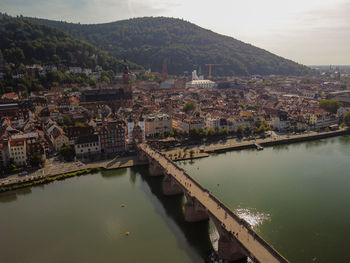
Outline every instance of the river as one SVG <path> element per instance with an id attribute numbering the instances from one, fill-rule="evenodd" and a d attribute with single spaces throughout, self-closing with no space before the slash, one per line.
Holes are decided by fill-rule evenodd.
<path id="1" fill-rule="evenodd" d="M 212 241 L 208 236 L 215 237 L 215 230 L 210 222 L 205 222 L 192 224 L 184 222 L 183 215 L 184 197 L 164 197 L 161 192 L 161 179 L 148 176 L 147 167 L 140 167 L 105 172 L 73 178 L 44 185 L 0 194 L 0 263 L 24 262 L 28 263 L 53 262 L 202 262 L 212 252 Z M 350 137 L 346 136 L 311 142 L 267 148 L 262 151 L 248 150 L 212 155 L 208 158 L 178 163 L 226 204 L 252 224 L 257 232 L 287 258 L 292 262 L 311 262 L 315 256 L 321 262 L 344 262 L 350 240 L 350 212 L 348 204 L 350 197 Z"/>

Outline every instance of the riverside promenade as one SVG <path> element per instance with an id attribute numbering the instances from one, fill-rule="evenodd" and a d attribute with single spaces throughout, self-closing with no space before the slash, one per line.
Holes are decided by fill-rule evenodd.
<path id="1" fill-rule="evenodd" d="M 197 158 L 197 155 L 203 158 L 210 155 L 200 155 L 206 153 L 208 154 L 247 149 L 255 149 L 257 144 L 263 147 L 275 146 L 280 145 L 317 140 L 327 138 L 350 134 L 350 129 L 341 129 L 336 131 L 322 132 L 311 132 L 302 134 L 292 135 L 281 135 L 273 134 L 270 138 L 252 140 L 246 141 L 241 140 L 233 139 L 224 140 L 218 143 L 204 144 L 200 145 L 186 146 L 187 152 L 193 149 L 194 153 L 193 159 Z M 168 157 L 177 154 L 184 152 L 185 147 L 178 147 L 164 152 Z M 186 159 L 190 159 L 188 154 Z"/>
<path id="2" fill-rule="evenodd" d="M 129 157 L 115 158 L 111 160 L 98 161 L 93 163 L 89 163 L 85 164 L 80 162 L 61 162 L 50 159 L 45 163 L 45 167 L 38 170 L 34 172 L 24 176 L 20 176 L 17 174 L 11 175 L 5 178 L 0 178 L 0 187 L 27 183 L 38 180 L 48 177 L 53 177 L 58 175 L 76 172 L 90 169 L 99 168 L 105 170 L 110 170 L 115 169 L 132 167 L 140 165 L 144 165 L 147 163 L 139 161 L 134 155 Z"/>

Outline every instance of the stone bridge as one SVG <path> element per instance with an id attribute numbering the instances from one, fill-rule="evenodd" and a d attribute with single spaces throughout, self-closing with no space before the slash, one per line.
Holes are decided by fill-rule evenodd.
<path id="1" fill-rule="evenodd" d="M 149 172 L 151 176 L 163 176 L 163 193 L 170 196 L 175 195 L 184 194 L 187 201 L 185 205 L 185 220 L 189 222 L 196 222 L 211 219 L 219 232 L 218 254 L 221 259 L 229 261 L 235 261 L 245 259 L 248 257 L 254 262 L 268 263 L 283 262 L 289 262 L 281 255 L 269 244 L 256 233 L 247 222 L 239 217 L 231 210 L 196 181 L 182 169 L 177 166 L 174 162 L 161 153 L 155 150 L 145 143 L 137 144 L 137 155 L 140 160 L 149 162 Z"/>

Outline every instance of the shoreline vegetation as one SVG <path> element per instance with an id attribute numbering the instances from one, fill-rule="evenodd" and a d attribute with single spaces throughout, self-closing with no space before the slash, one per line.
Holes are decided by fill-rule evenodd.
<path id="1" fill-rule="evenodd" d="M 130 166 L 119 166 L 114 168 L 110 167 L 101 167 L 100 165 L 95 167 L 85 168 L 76 171 L 48 176 L 41 178 L 9 185 L 1 186 L 0 189 L 0 193 L 14 190 L 22 188 L 45 184 L 77 176 L 85 175 L 102 171 L 130 167 Z M 258 142 L 260 145 L 266 147 L 301 142 L 312 141 L 327 138 L 346 135 L 350 135 L 350 129 L 344 129 L 344 130 L 328 132 L 310 135 L 301 135 L 289 138 L 285 138 L 276 140 L 267 139 Z M 215 149 L 207 150 L 203 153 L 197 152 L 193 153 L 189 158 L 184 158 L 174 159 L 174 161 L 181 161 L 183 160 L 203 158 L 210 156 L 210 153 L 220 153 L 229 151 L 249 149 L 250 148 L 254 148 L 257 142 L 246 142 L 246 143 L 228 146 L 224 145 L 220 145 Z M 141 165 L 135 163 L 132 166 Z M 162 153 L 167 155 L 167 152 L 162 152 Z"/>
<path id="2" fill-rule="evenodd" d="M 5 186 L 0 187 L 0 193 L 15 190 L 22 188 L 29 187 L 37 185 L 47 184 L 52 182 L 74 177 L 77 176 L 87 175 L 92 173 L 96 173 L 103 170 L 102 169 L 102 168 L 97 167 L 95 168 L 90 168 L 73 172 L 65 173 L 57 175 L 51 176 L 49 176 L 31 181 L 29 181 L 22 183 Z"/>

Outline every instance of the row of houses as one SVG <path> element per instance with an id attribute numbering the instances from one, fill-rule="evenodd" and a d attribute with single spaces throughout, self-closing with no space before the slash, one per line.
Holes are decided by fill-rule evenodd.
<path id="1" fill-rule="evenodd" d="M 281 111 L 277 111 L 272 114 L 266 114 L 262 116 L 249 112 L 236 116 L 232 116 L 218 115 L 214 116 L 210 114 L 203 117 L 189 115 L 182 113 L 178 113 L 171 115 L 159 113 L 150 115 L 145 118 L 145 137 L 153 137 L 163 133 L 164 134 L 170 133 L 174 129 L 187 134 L 192 128 L 201 129 L 213 129 L 213 130 L 226 128 L 229 132 L 236 131 L 240 126 L 244 128 L 247 127 L 252 128 L 257 122 L 261 122 L 263 121 L 274 130 L 283 132 L 290 131 L 299 131 L 323 129 L 339 124 L 339 118 L 334 114 L 329 113 L 319 109 L 311 113 L 310 112 L 302 115 L 291 115 L 286 112 Z"/>
<path id="2" fill-rule="evenodd" d="M 0 167 L 6 167 L 9 163 L 13 163 L 17 166 L 26 166 L 30 165 L 29 159 L 37 155 L 39 155 L 42 162 L 46 160 L 47 143 L 42 134 L 35 132 L 31 132 L 29 133 L 12 135 L 7 138 L 2 138 L 0 145 Z"/>
<path id="3" fill-rule="evenodd" d="M 92 158 L 102 153 L 111 154 L 126 151 L 126 134 L 125 123 L 120 120 L 110 120 L 96 124 L 96 122 L 93 127 L 86 124 L 82 127 L 67 127 L 65 132 L 56 122 L 50 120 L 46 122 L 44 129 L 48 138 L 49 137 L 55 151 L 59 151 L 64 145 L 74 147 L 77 158 Z"/>

